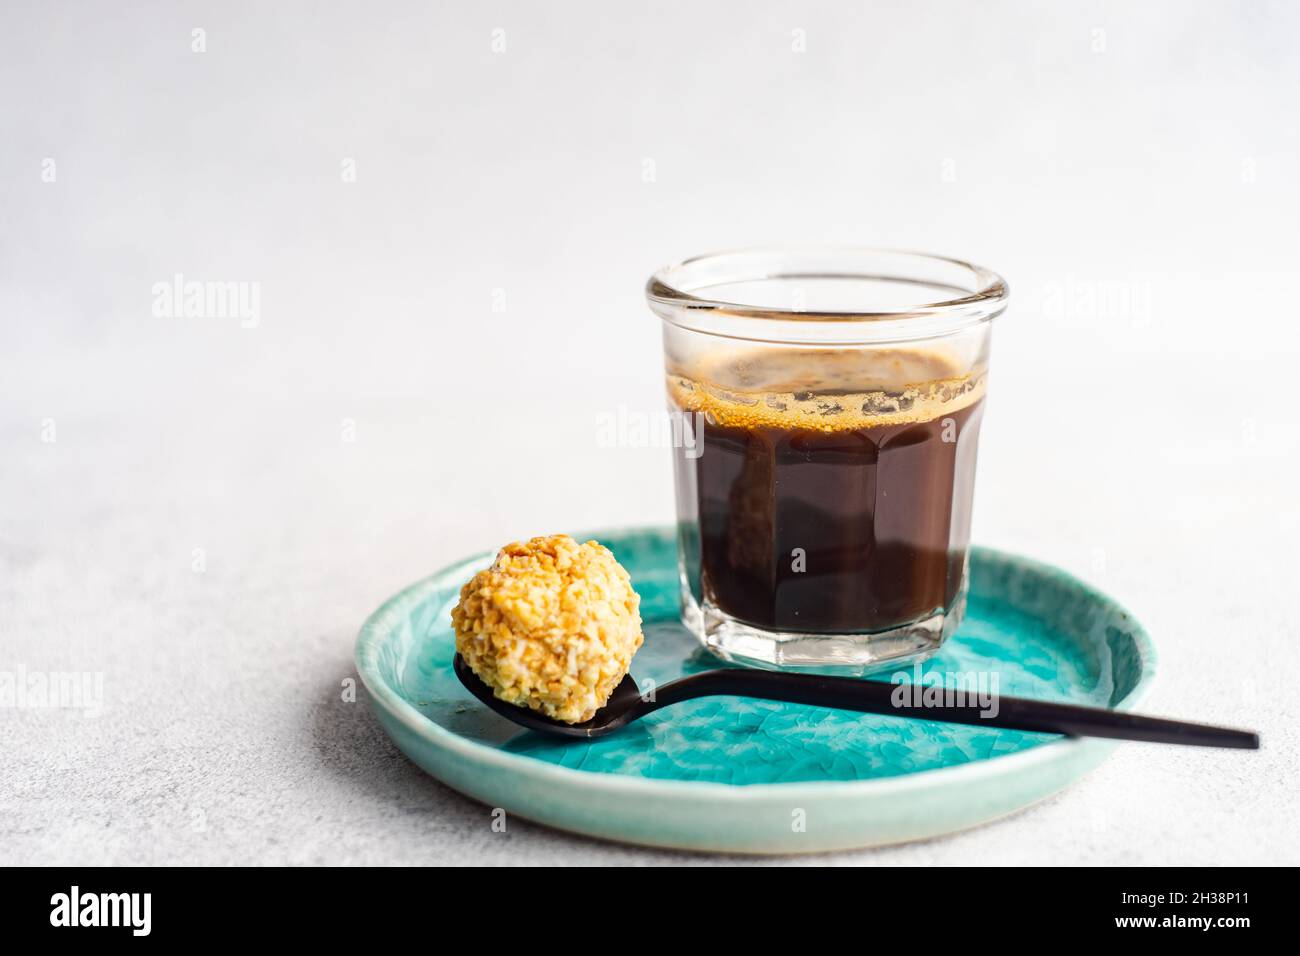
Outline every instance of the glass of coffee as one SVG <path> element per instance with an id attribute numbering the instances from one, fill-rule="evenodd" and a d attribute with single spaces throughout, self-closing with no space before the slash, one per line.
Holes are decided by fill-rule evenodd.
<path id="1" fill-rule="evenodd" d="M 983 412 L 992 319 L 1004 311 L 1009 290 L 1000 276 L 972 264 L 936 256 L 869 249 L 731 251 L 689 259 L 660 270 L 647 282 L 647 300 L 662 320 L 667 393 L 680 440 L 674 443 L 682 619 L 707 647 L 725 659 L 754 666 L 833 673 L 857 673 L 934 653 L 962 620 L 967 586 L 967 560 L 978 432 Z"/>

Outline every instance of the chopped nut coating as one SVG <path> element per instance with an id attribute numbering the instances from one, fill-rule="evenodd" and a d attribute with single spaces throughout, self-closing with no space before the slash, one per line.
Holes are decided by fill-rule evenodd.
<path id="1" fill-rule="evenodd" d="M 628 575 L 609 550 L 595 541 L 580 544 L 565 534 L 512 543 L 500 550 L 492 566 L 476 574 L 462 589 L 458 605 L 452 611 L 457 651 L 479 678 L 492 687 L 498 699 L 532 709 L 566 723 L 580 723 L 592 718 L 624 677 L 643 639 L 638 598 Z"/>

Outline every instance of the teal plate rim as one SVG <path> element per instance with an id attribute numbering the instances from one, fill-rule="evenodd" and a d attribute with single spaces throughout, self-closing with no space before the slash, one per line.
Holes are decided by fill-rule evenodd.
<path id="1" fill-rule="evenodd" d="M 1100 750 L 1102 757 L 1112 749 L 1115 742 L 1081 738 L 1063 738 L 1023 750 L 949 767 L 932 768 L 891 777 L 849 781 L 795 781 L 737 784 L 695 780 L 676 780 L 597 772 L 560 766 L 469 740 L 429 719 L 386 682 L 378 667 L 379 648 L 394 622 L 422 600 L 434 580 L 460 574 L 466 577 L 489 560 L 494 552 L 485 551 L 447 566 L 411 584 L 384 602 L 363 624 L 354 649 L 358 673 L 374 702 L 413 734 L 478 765 L 543 781 L 572 784 L 576 777 L 589 792 L 654 798 L 667 796 L 724 797 L 729 802 L 755 802 L 779 793 L 782 800 L 798 799 L 803 792 L 820 798 L 880 795 L 926 790 L 938 784 L 957 785 L 1031 769 L 1077 757 L 1085 750 Z M 971 550 L 1053 579 L 1086 594 L 1090 599 L 1129 619 L 1132 639 L 1140 660 L 1140 675 L 1129 692 L 1111 706 L 1114 710 L 1131 711 L 1146 697 L 1154 679 L 1157 657 L 1154 645 L 1139 621 L 1114 599 L 1058 567 L 1006 551 L 978 546 Z M 644 525 L 585 532 L 575 537 L 600 540 L 628 534 L 670 535 L 670 526 Z"/>

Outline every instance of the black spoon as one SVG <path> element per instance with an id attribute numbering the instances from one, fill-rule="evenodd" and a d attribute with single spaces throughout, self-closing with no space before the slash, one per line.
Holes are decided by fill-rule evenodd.
<path id="1" fill-rule="evenodd" d="M 606 736 L 659 709 L 691 699 L 712 696 L 736 696 L 814 705 L 868 713 L 1008 729 L 1162 743 L 1258 750 L 1260 737 L 1254 732 L 1162 719 L 1123 712 L 998 695 L 996 715 L 989 716 L 978 702 L 952 706 L 926 706 L 892 701 L 898 685 L 875 680 L 734 668 L 705 671 L 656 687 L 651 695 L 643 696 L 629 673 L 615 689 L 606 705 L 587 723 L 566 724 L 496 698 L 491 688 L 476 676 L 458 654 L 453 665 L 458 678 L 475 697 L 502 716 L 533 731 L 559 736 L 588 739 Z"/>

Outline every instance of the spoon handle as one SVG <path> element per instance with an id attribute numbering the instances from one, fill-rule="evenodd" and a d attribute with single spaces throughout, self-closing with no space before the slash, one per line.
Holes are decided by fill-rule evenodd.
<path id="1" fill-rule="evenodd" d="M 1259 735 L 1248 731 L 1170 720 L 1111 710 L 998 695 L 980 701 L 972 693 L 953 699 L 946 693 L 938 704 L 925 704 L 917 700 L 924 688 L 865 679 L 767 671 L 754 669 L 728 668 L 703 672 L 658 688 L 653 701 L 647 701 L 645 712 L 685 700 L 709 696 L 738 696 L 815 705 L 874 714 L 1017 730 L 1162 743 L 1242 749 L 1259 749 Z"/>

